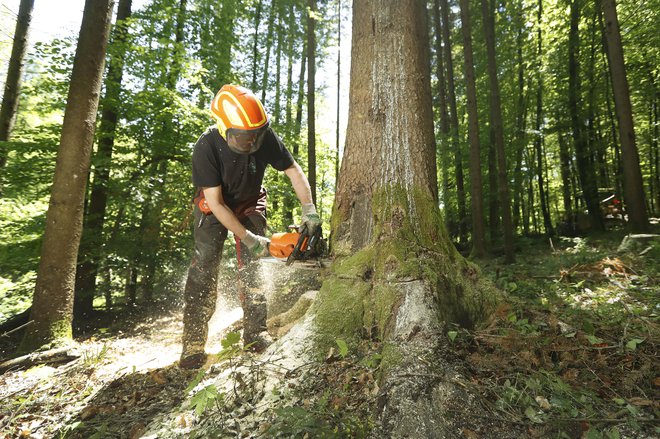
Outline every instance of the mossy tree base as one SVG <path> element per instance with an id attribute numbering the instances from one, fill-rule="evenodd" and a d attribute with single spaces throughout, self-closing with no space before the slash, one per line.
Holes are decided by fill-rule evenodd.
<path id="1" fill-rule="evenodd" d="M 383 348 L 380 372 L 380 387 L 385 390 L 379 400 L 381 427 L 387 436 L 432 437 L 441 425 L 447 425 L 446 413 L 438 408 L 441 401 L 460 401 L 468 398 L 466 392 L 452 380 L 458 375 L 442 358 L 448 347 L 445 324 L 456 323 L 464 327 L 473 327 L 488 317 L 496 304 L 499 294 L 494 286 L 482 278 L 475 266 L 458 255 L 448 255 L 419 247 L 412 243 L 391 239 L 362 249 L 353 256 L 336 259 L 332 271 L 325 280 L 312 310 L 315 314 L 318 356 L 323 353 L 339 339 L 347 341 L 354 351 L 365 339 L 380 342 Z M 461 408 L 460 403 L 446 406 Z"/>
<path id="2" fill-rule="evenodd" d="M 25 335 L 22 340 L 17 352 L 23 354 L 37 350 L 44 349 L 50 349 L 67 346 L 73 342 L 72 333 L 72 325 L 70 319 L 66 319 L 48 322 L 40 328 L 34 328 L 28 327 Z"/>
<path id="3" fill-rule="evenodd" d="M 379 384 L 382 390 L 379 402 L 380 427 L 386 436 L 437 437 L 443 426 L 452 425 L 438 404 L 463 410 L 461 402 L 469 397 L 454 381 L 459 374 L 443 358 L 448 349 L 446 324 L 453 324 L 471 329 L 490 316 L 500 296 L 498 290 L 481 276 L 477 267 L 457 253 L 447 235 L 434 197 L 422 189 L 405 189 L 400 186 L 391 186 L 365 197 L 356 197 L 349 212 L 335 211 L 333 218 L 333 246 L 336 258 L 312 309 L 317 329 L 316 345 L 320 356 L 339 339 L 345 340 L 355 351 L 364 340 L 375 341 L 382 346 Z M 370 219 L 356 222 L 358 212 L 371 211 Z M 370 237 L 366 245 L 359 232 Z M 444 437 L 452 437 L 448 429 Z"/>

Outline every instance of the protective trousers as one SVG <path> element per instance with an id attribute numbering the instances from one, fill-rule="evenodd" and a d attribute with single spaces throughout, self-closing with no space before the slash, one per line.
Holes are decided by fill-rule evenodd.
<path id="1" fill-rule="evenodd" d="M 218 289 L 217 285 L 219 265 L 228 231 L 212 214 L 205 217 L 196 204 L 194 210 L 194 239 L 195 247 L 184 291 L 183 344 L 182 358 L 195 354 L 204 352 L 208 334 L 208 324 L 215 310 Z M 266 320 L 267 314 L 266 301 L 262 291 L 262 282 L 258 264 L 245 245 L 237 240 L 238 275 L 237 284 L 239 297 L 243 308 L 243 334 L 244 344 L 252 343 L 259 333 L 266 330 Z M 265 190 L 257 201 L 255 200 L 246 207 L 245 203 L 234 211 L 237 217 L 246 228 L 255 234 L 263 235 L 266 229 L 265 206 Z"/>

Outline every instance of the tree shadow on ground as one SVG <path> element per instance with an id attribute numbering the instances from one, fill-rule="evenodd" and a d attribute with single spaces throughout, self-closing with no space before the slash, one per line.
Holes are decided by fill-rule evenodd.
<path id="1" fill-rule="evenodd" d="M 167 367 L 140 373 L 129 373 L 110 382 L 97 392 L 84 408 L 64 427 L 53 436 L 73 439 L 94 437 L 107 438 L 129 438 L 140 437 L 144 434 L 149 423 L 161 414 L 170 412 L 182 403 L 186 396 L 185 390 L 197 372 L 181 369 L 176 364 Z"/>

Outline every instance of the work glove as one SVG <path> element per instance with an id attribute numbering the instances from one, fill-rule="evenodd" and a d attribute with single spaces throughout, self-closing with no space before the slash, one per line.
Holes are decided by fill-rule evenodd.
<path id="1" fill-rule="evenodd" d="M 268 247 L 270 242 L 270 240 L 264 236 L 256 235 L 248 230 L 246 236 L 242 240 L 252 254 L 257 257 L 264 257 L 269 255 L 269 251 Z"/>
<path id="2" fill-rule="evenodd" d="M 319 216 L 316 211 L 315 207 L 313 203 L 309 203 L 305 204 L 302 204 L 302 215 L 300 231 L 306 226 L 307 230 L 310 234 L 314 234 L 321 225 L 321 221 Z"/>

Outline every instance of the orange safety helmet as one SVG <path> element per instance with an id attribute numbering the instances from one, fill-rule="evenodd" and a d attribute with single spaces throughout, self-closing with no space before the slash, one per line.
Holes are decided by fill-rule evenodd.
<path id="1" fill-rule="evenodd" d="M 212 114 L 216 121 L 221 136 L 226 140 L 229 147 L 234 151 L 241 154 L 251 154 L 257 151 L 262 144 L 269 125 L 269 119 L 260 101 L 252 91 L 240 86 L 227 84 L 222 87 L 213 100 L 211 107 Z"/>

